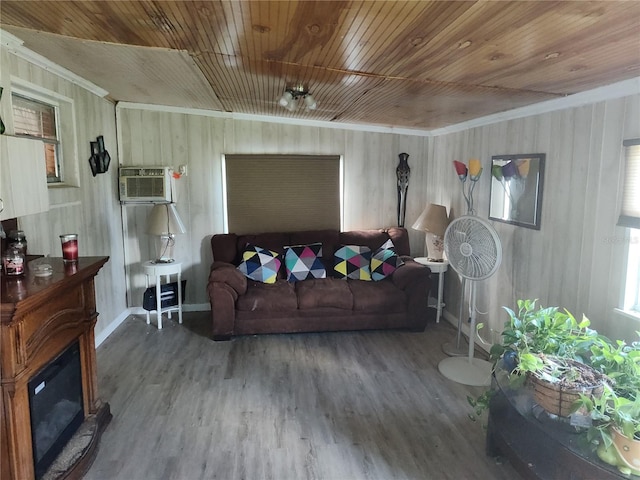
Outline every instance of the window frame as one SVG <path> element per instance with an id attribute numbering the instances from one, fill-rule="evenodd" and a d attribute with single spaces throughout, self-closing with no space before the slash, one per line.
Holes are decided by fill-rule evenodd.
<path id="1" fill-rule="evenodd" d="M 627 226 L 625 238 L 627 244 L 626 259 L 626 270 L 622 302 L 622 310 L 640 316 L 640 229 L 635 229 Z"/>
<path id="2" fill-rule="evenodd" d="M 52 182 L 47 182 L 48 188 L 66 188 L 71 187 L 76 188 L 80 186 L 80 172 L 78 158 L 77 135 L 75 108 L 75 103 L 73 99 L 11 75 L 10 99 L 11 103 L 10 113 L 11 130 L 15 136 L 15 127 L 13 121 L 13 95 L 15 94 L 24 98 L 56 107 L 56 126 L 58 142 L 59 168 L 60 181 Z M 26 135 L 16 135 L 24 137 Z"/>
<path id="3" fill-rule="evenodd" d="M 64 166 L 61 143 L 60 136 L 60 108 L 58 104 L 45 101 L 21 94 L 15 91 L 11 91 L 12 107 L 14 107 L 14 98 L 17 97 L 25 101 L 42 105 L 49 107 L 53 110 L 53 120 L 55 132 L 55 140 L 42 136 L 14 132 L 17 137 L 29 138 L 40 141 L 47 145 L 54 145 L 55 175 L 47 175 L 47 183 L 62 183 L 64 176 Z M 16 130 L 15 121 L 15 110 L 11 109 L 14 117 L 14 130 Z"/>
<path id="4" fill-rule="evenodd" d="M 617 225 L 624 228 L 625 258 L 625 269 L 623 285 L 620 294 L 620 303 L 622 312 L 640 319 L 640 221 L 637 215 L 638 209 L 629 205 L 627 196 L 631 197 L 627 189 L 631 188 L 633 192 L 640 192 L 640 178 L 638 174 L 638 155 L 640 155 L 640 139 L 623 140 L 623 165 L 622 198 Z M 629 167 L 629 159 L 634 159 L 636 163 L 635 170 Z M 632 177 L 636 182 L 628 182 Z M 632 148 L 638 151 L 631 152 Z"/>

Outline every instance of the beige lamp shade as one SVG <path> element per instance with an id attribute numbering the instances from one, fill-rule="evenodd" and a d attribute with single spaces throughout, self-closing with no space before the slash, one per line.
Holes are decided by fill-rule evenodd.
<path id="1" fill-rule="evenodd" d="M 187 233 L 183 223 L 178 214 L 175 203 L 155 204 L 148 218 L 147 229 L 147 233 L 153 235 L 161 235 L 182 234 Z"/>
<path id="2" fill-rule="evenodd" d="M 413 229 L 432 233 L 435 235 L 443 237 L 449 222 L 445 206 L 431 203 L 427 205 L 423 212 L 412 226 Z"/>

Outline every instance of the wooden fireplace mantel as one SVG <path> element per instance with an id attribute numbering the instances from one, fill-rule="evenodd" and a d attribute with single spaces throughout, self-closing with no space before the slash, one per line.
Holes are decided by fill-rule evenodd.
<path id="1" fill-rule="evenodd" d="M 80 348 L 83 403 L 86 421 L 90 420 L 99 423 L 91 449 L 65 474 L 66 478 L 82 475 L 91 463 L 99 436 L 111 417 L 108 404 L 101 402 L 98 396 L 94 328 L 98 315 L 96 310 L 94 278 L 110 257 L 83 257 L 75 264 L 64 264 L 61 258 L 50 258 L 35 260 L 41 263 L 49 263 L 53 268 L 53 275 L 46 277 L 35 276 L 32 261 L 28 265 L 25 275 L 21 278 L 1 277 L 0 282 L 0 379 L 1 383 L 0 410 L 2 414 L 0 425 L 0 478 L 15 480 L 29 480 L 34 478 L 34 472 L 28 392 L 28 382 L 35 374 L 74 342 L 78 339 Z"/>

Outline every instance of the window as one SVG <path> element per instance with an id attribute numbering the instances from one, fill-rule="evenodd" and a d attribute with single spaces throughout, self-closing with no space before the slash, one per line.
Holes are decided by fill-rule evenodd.
<path id="1" fill-rule="evenodd" d="M 14 93 L 12 97 L 14 130 L 16 136 L 36 137 L 42 140 L 45 153 L 47 183 L 58 183 L 62 182 L 60 142 L 58 136 L 58 128 L 57 123 L 58 115 L 57 106 L 34 100 Z"/>
<path id="2" fill-rule="evenodd" d="M 618 222 L 619 226 L 628 227 L 628 244 L 627 273 L 625 286 L 623 310 L 636 312 L 640 315 L 640 139 L 625 140 L 623 143 L 625 155 L 625 169 L 623 195 L 621 212 Z"/>
<path id="3" fill-rule="evenodd" d="M 226 155 L 223 163 L 225 171 L 226 228 L 228 232 L 243 234 L 248 233 L 293 231 L 302 230 L 341 229 L 342 163 L 340 156 L 287 155 Z"/>
<path id="4" fill-rule="evenodd" d="M 74 99 L 22 79 L 11 78 L 11 105 L 12 114 L 7 126 L 10 134 L 32 139 L 35 143 L 42 142 L 45 153 L 47 182 L 49 188 L 54 189 L 80 186 L 80 166 L 78 160 L 78 146 Z"/>
<path id="5" fill-rule="evenodd" d="M 629 243 L 627 263 L 627 275 L 625 284 L 624 301 L 623 310 L 636 312 L 640 314 L 640 229 L 630 229 Z"/>

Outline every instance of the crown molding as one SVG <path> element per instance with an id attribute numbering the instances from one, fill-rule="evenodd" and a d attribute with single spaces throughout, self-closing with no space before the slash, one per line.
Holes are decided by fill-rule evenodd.
<path id="1" fill-rule="evenodd" d="M 137 103 L 131 102 L 118 102 L 115 109 L 132 109 L 173 113 L 197 115 L 217 118 L 285 124 L 290 125 L 305 126 L 360 131 L 364 131 L 374 133 L 386 133 L 402 135 L 418 136 L 427 137 L 432 136 L 430 131 L 426 130 L 411 129 L 395 127 L 389 127 L 361 124 L 354 124 L 292 118 L 263 115 L 258 115 L 228 112 L 152 104 Z"/>
<path id="2" fill-rule="evenodd" d="M 57 64 L 25 47 L 23 41 L 17 37 L 4 30 L 0 29 L 0 45 L 6 48 L 9 52 L 26 61 L 54 74 L 79 86 L 100 97 L 106 97 L 110 92 L 81 77 L 67 69 Z"/>
<path id="3" fill-rule="evenodd" d="M 631 79 L 619 82 L 613 84 L 551 100 L 478 118 L 441 128 L 429 130 L 423 130 L 360 124 L 352 124 L 289 118 L 214 111 L 210 110 L 127 102 L 117 102 L 117 108 L 132 109 L 197 115 L 228 119 L 243 120 L 338 129 L 426 137 L 435 137 L 492 124 L 570 108 L 578 107 L 599 102 L 633 95 L 640 94 L 640 76 Z"/>
<path id="4" fill-rule="evenodd" d="M 578 107 L 603 101 L 640 94 L 640 76 L 594 89 L 566 96 L 562 98 L 550 100 L 482 117 L 453 125 L 429 131 L 434 136 L 438 136 L 453 133 L 500 122 L 532 116 L 565 109 Z"/>

